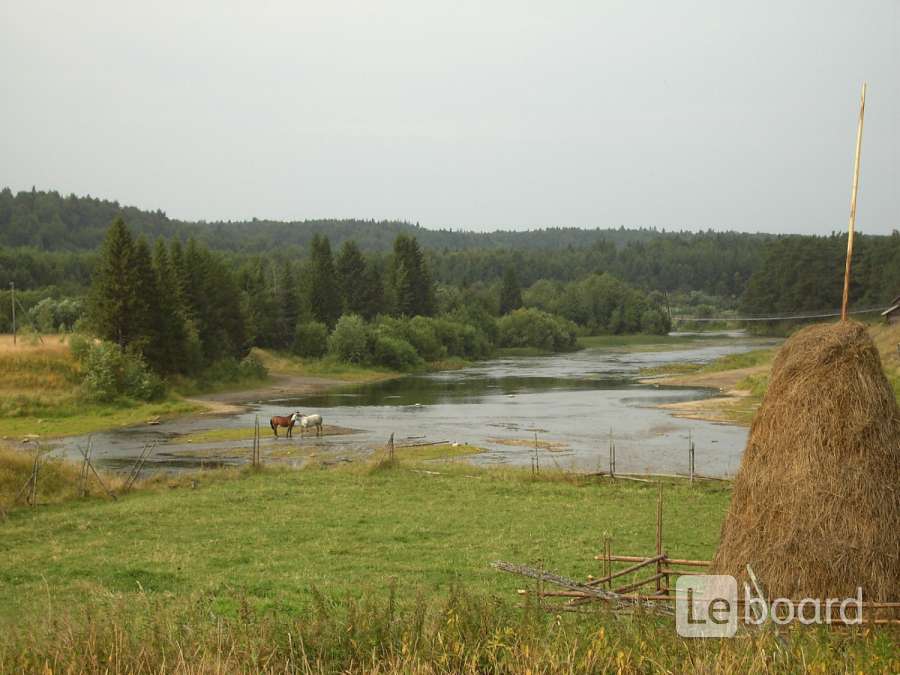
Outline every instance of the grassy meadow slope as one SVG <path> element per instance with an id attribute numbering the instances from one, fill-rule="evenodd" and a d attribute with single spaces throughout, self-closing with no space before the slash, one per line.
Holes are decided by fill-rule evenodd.
<path id="1" fill-rule="evenodd" d="M 159 402 L 147 403 L 121 401 L 106 404 L 85 402 L 79 395 L 80 367 L 72 356 L 64 337 L 49 335 L 43 336 L 43 342 L 21 336 L 14 346 L 11 335 L 1 335 L 0 340 L 0 438 L 20 438 L 27 435 L 36 435 L 44 438 L 85 433 L 100 429 L 132 425 L 152 418 L 190 412 L 201 409 L 197 404 L 173 395 Z"/>

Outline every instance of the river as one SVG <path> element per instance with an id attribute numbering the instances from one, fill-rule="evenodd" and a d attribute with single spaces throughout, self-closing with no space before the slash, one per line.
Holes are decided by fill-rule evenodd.
<path id="1" fill-rule="evenodd" d="M 728 334 L 715 341 L 700 340 L 678 349 L 593 348 L 554 356 L 499 358 L 475 364 L 460 370 L 411 376 L 365 385 L 342 388 L 323 394 L 248 404 L 245 411 L 227 416 L 195 418 L 93 434 L 95 464 L 112 469 L 126 469 L 149 441 L 159 442 L 144 471 L 181 469 L 247 462 L 250 440 L 186 444 L 179 436 L 216 428 L 250 428 L 258 414 L 263 430 L 263 455 L 299 466 L 311 460 L 327 463 L 352 461 L 370 453 L 393 433 L 398 445 L 444 441 L 472 444 L 487 450 L 468 459 L 479 465 L 531 466 L 535 437 L 539 442 L 538 460 L 542 467 L 588 472 L 608 469 L 610 438 L 615 442 L 617 472 L 684 473 L 688 470 L 689 439 L 694 440 L 696 472 L 712 476 L 730 476 L 737 470 L 748 432 L 741 426 L 677 418 L 659 404 L 699 399 L 717 394 L 709 389 L 661 387 L 638 382 L 639 369 L 674 362 L 705 363 L 719 357 L 772 344 L 739 334 Z M 274 440 L 267 422 L 270 416 L 297 410 L 322 414 L 326 424 L 354 429 L 355 433 L 326 436 Z M 77 437 L 59 441 L 60 452 L 77 459 L 88 438 Z"/>

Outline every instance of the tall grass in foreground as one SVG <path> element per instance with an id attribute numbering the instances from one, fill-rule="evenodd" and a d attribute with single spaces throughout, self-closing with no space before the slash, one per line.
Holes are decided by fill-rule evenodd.
<path id="1" fill-rule="evenodd" d="M 0 668 L 3 672 L 224 673 L 248 672 L 285 673 L 365 672 L 370 673 L 601 673 L 674 672 L 717 673 L 896 672 L 900 666 L 896 638 L 889 631 L 796 629 L 787 633 L 785 649 L 768 630 L 748 631 L 726 640 L 681 640 L 669 621 L 646 615 L 616 617 L 602 609 L 576 615 L 553 616 L 533 607 L 518 608 L 505 599 L 469 595 L 457 587 L 440 600 L 401 597 L 394 587 L 372 596 L 337 602 L 319 596 L 303 615 L 257 611 L 240 599 L 237 617 L 222 617 L 207 597 L 175 598 L 140 594 L 136 597 L 94 597 L 77 609 L 56 607 L 48 597 L 46 613 L 0 634 Z"/>
<path id="2" fill-rule="evenodd" d="M 36 492 L 36 502 L 41 505 L 64 502 L 80 497 L 80 465 L 63 459 L 47 457 L 46 450 L 41 449 L 42 456 L 38 468 L 38 480 Z M 16 450 L 0 448 L 0 523 L 6 512 L 16 507 L 25 508 L 25 501 L 22 489 L 29 480 L 33 469 L 35 449 Z M 101 478 L 108 489 L 119 490 L 124 484 L 125 480 L 122 474 L 100 471 Z M 103 497 L 106 493 L 91 474 L 85 485 L 85 497 Z"/>

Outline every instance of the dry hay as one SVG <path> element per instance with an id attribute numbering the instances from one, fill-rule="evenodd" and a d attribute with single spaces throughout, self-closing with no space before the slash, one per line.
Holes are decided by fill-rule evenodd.
<path id="1" fill-rule="evenodd" d="M 769 387 L 753 422 L 712 568 L 714 573 L 730 574 L 746 581 L 745 564 L 750 564 L 770 597 L 815 598 L 851 597 L 862 587 L 865 600 L 900 601 L 900 410 L 885 376 L 878 353 L 863 324 L 852 322 L 807 327 L 785 342 L 773 364 Z"/>

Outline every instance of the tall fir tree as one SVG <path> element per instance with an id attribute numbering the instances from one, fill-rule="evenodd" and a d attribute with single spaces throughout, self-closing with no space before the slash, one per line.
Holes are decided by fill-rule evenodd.
<path id="1" fill-rule="evenodd" d="M 347 313 L 353 313 L 365 316 L 367 308 L 366 287 L 367 282 L 366 275 L 366 262 L 359 248 L 353 240 L 347 240 L 343 244 L 336 259 L 336 268 L 342 299 L 343 311 Z"/>
<path id="2" fill-rule="evenodd" d="M 374 261 L 370 261 L 366 264 L 363 278 L 364 280 L 362 291 L 362 296 L 363 302 L 360 314 L 367 320 L 371 320 L 385 311 L 385 292 L 381 269 Z"/>
<path id="3" fill-rule="evenodd" d="M 88 316 L 93 329 L 100 338 L 114 342 L 124 349 L 140 337 L 140 315 L 135 311 L 138 305 L 134 265 L 134 243 L 129 230 L 121 218 L 116 218 L 109 227 L 94 271 L 89 298 Z"/>
<path id="4" fill-rule="evenodd" d="M 185 291 L 184 283 L 186 275 L 184 260 L 184 250 L 180 240 L 176 238 L 171 241 L 169 248 L 169 257 L 176 284 L 176 288 L 183 311 L 187 314 Z"/>
<path id="5" fill-rule="evenodd" d="M 208 253 L 200 248 L 195 239 L 190 238 L 181 257 L 182 261 L 178 272 L 179 282 L 183 291 L 185 308 L 189 317 L 194 321 L 201 336 L 208 334 L 210 330 L 210 305 L 208 295 L 206 291 L 208 271 Z"/>
<path id="6" fill-rule="evenodd" d="M 431 275 L 430 269 L 424 254 L 419 247 L 417 240 L 414 237 L 413 242 L 418 264 L 418 291 L 417 295 L 419 314 L 426 316 L 434 316 L 436 309 L 436 298 L 434 281 Z"/>
<path id="7" fill-rule="evenodd" d="M 151 367 L 160 372 L 165 370 L 165 357 L 162 347 L 161 320 L 161 311 L 159 293 L 155 271 L 153 267 L 149 245 L 143 234 L 137 240 L 134 246 L 132 262 L 134 277 L 135 302 L 133 311 L 135 326 L 140 335 L 132 342 L 144 356 Z"/>
<path id="8" fill-rule="evenodd" d="M 238 282 L 243 294 L 247 297 L 246 312 L 248 338 L 255 344 L 265 347 L 275 346 L 275 338 L 278 315 L 276 300 L 274 293 L 273 280 L 274 269 L 270 269 L 269 263 L 258 255 L 240 267 L 238 275 Z"/>
<path id="9" fill-rule="evenodd" d="M 310 268 L 310 292 L 309 299 L 310 311 L 315 319 L 333 328 L 342 312 L 340 292 L 338 286 L 330 244 L 327 237 L 317 233 L 311 241 Z"/>
<path id="10" fill-rule="evenodd" d="M 168 251 L 164 241 L 158 238 L 155 246 L 153 262 L 158 292 L 160 315 L 159 323 L 160 339 L 160 358 L 163 372 L 179 372 L 184 373 L 189 370 L 188 353 L 188 328 L 175 269 L 170 260 Z"/>
<path id="11" fill-rule="evenodd" d="M 222 257 L 203 249 L 202 256 L 205 260 L 204 297 L 206 301 L 207 333 L 203 335 L 205 352 L 208 362 L 224 358 L 240 358 L 247 354 L 251 345 L 247 336 L 244 298 L 235 276 Z"/>
<path id="12" fill-rule="evenodd" d="M 276 334 L 275 341 L 278 348 L 287 348 L 292 344 L 299 314 L 299 302 L 297 281 L 291 261 L 287 259 L 281 267 L 277 275 L 277 285 L 275 289 L 275 308 L 278 317 L 275 326 Z"/>
<path id="13" fill-rule="evenodd" d="M 401 233 L 395 240 L 394 245 L 392 277 L 397 313 L 401 315 L 410 316 L 420 315 L 429 316 L 434 313 L 434 293 L 433 282 L 421 249 L 416 239 Z"/>
<path id="14" fill-rule="evenodd" d="M 500 292 L 500 299 L 499 308 L 502 316 L 522 306 L 522 295 L 517 273 L 514 267 L 508 266 L 505 271 Z"/>

